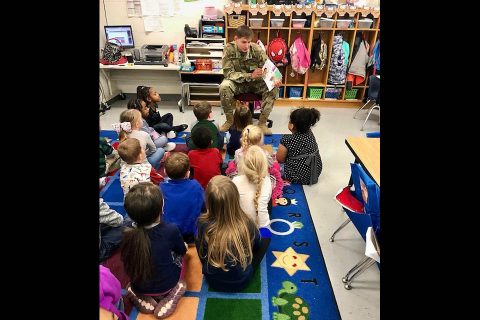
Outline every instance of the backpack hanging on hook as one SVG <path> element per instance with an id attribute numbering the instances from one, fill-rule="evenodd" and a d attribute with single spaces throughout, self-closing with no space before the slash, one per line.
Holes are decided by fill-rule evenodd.
<path id="1" fill-rule="evenodd" d="M 276 38 L 272 39 L 268 45 L 267 50 L 267 52 L 268 56 L 273 63 L 277 66 L 285 66 L 288 64 L 288 60 L 286 56 L 288 49 L 286 43 L 284 39 L 279 37 L 279 31 L 277 31 Z"/>
<path id="2" fill-rule="evenodd" d="M 310 55 L 303 41 L 300 32 L 292 45 L 289 50 L 290 54 L 292 69 L 291 77 L 295 77 L 295 72 L 301 75 L 305 74 L 308 69 L 309 69 L 311 60 L 310 59 Z"/>

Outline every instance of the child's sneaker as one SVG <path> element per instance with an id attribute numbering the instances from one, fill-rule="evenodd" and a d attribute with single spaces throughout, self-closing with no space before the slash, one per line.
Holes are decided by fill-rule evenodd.
<path id="1" fill-rule="evenodd" d="M 166 135 L 167 138 L 171 139 L 176 138 L 176 134 L 175 131 L 171 130 L 173 131 L 169 131 Z"/>
<path id="2" fill-rule="evenodd" d="M 187 124 L 183 124 L 175 126 L 174 127 L 173 125 L 172 130 L 176 132 L 180 132 L 185 130 L 189 127 L 188 126 Z"/>
<path id="3" fill-rule="evenodd" d="M 174 150 L 176 148 L 176 144 L 172 142 L 168 142 L 165 146 L 164 148 L 166 152 Z"/>

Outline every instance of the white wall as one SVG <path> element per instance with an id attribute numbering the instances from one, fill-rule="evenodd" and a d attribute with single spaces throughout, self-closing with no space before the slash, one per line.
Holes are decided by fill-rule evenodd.
<path id="1" fill-rule="evenodd" d="M 107 20 L 109 25 L 132 25 L 134 39 L 136 48 L 140 47 L 144 44 L 174 44 L 181 45 L 184 41 L 184 25 L 187 24 L 198 27 L 198 21 L 203 13 L 205 6 L 216 6 L 219 15 L 223 15 L 223 5 L 230 1 L 226 0 L 202 0 L 191 2 L 183 2 L 183 0 L 174 0 L 181 1 L 180 6 L 181 10 L 180 13 L 172 17 L 161 17 L 165 31 L 163 32 L 145 32 L 143 19 L 139 17 L 135 17 L 129 18 L 127 14 L 127 0 L 100 0 L 100 48 L 103 48 L 105 40 L 104 26 Z M 104 11 L 103 2 L 106 6 Z M 168 2 L 173 0 L 164 0 Z"/>

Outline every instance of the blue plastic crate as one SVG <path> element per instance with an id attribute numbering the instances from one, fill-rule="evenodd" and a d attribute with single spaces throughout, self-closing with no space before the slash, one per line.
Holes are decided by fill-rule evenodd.
<path id="1" fill-rule="evenodd" d="M 283 98 L 284 96 L 284 87 L 279 87 L 279 98 Z"/>
<path id="2" fill-rule="evenodd" d="M 339 95 L 341 91 L 341 89 L 339 88 L 326 88 L 325 94 L 325 98 L 330 99 L 338 99 Z"/>
<path id="3" fill-rule="evenodd" d="M 288 94 L 289 98 L 300 98 L 302 97 L 303 87 L 289 87 L 288 90 Z"/>

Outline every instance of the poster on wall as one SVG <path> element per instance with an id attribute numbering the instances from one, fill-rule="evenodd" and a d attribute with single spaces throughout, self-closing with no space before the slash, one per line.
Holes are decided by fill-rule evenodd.
<path id="1" fill-rule="evenodd" d="M 157 0 L 141 0 L 141 5 L 142 15 L 145 16 L 156 16 L 160 15 L 160 10 L 159 1 Z"/>
<path id="2" fill-rule="evenodd" d="M 152 32 L 156 31 L 163 32 L 164 30 L 162 21 L 160 17 L 161 16 L 144 16 L 143 18 L 145 31 L 148 32 Z"/>

